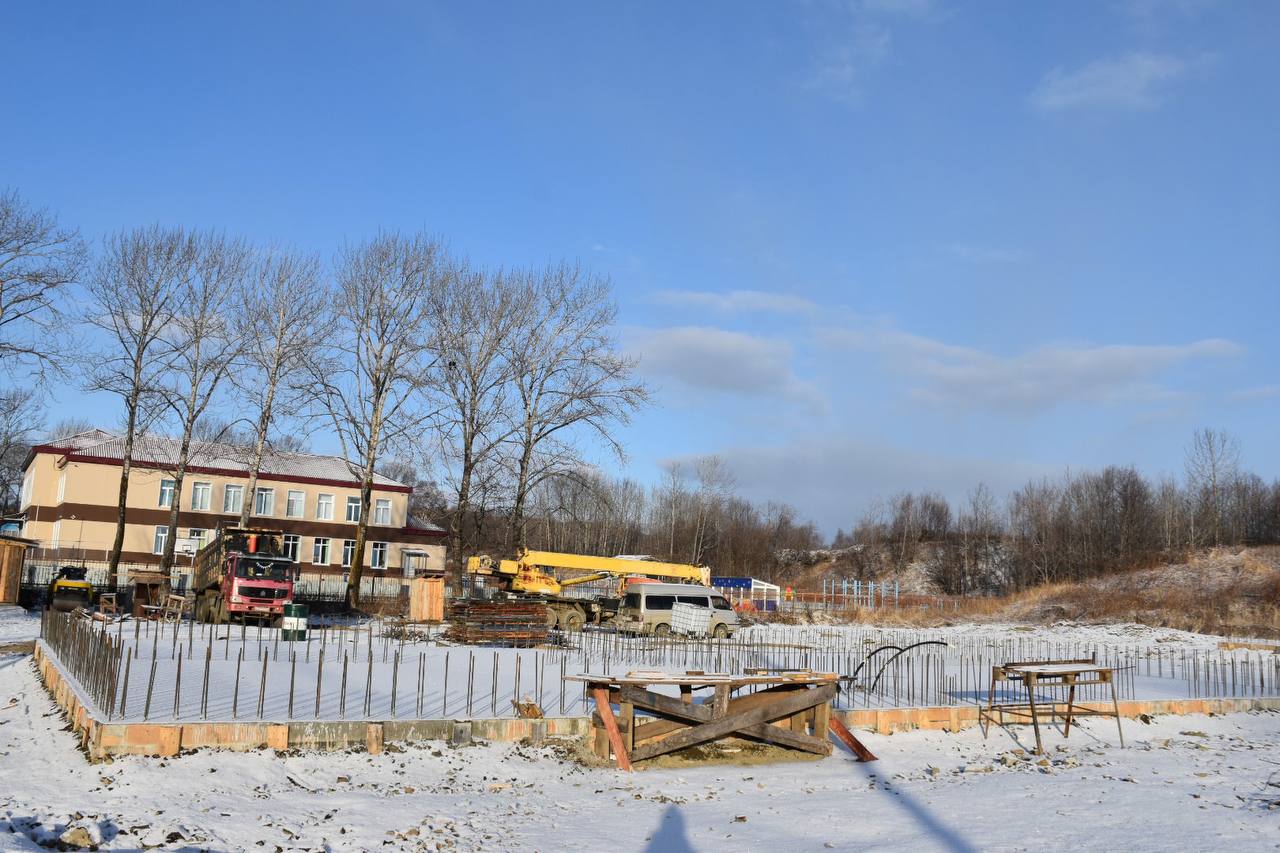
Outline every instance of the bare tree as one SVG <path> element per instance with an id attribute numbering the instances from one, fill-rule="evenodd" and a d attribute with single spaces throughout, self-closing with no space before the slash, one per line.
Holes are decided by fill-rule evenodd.
<path id="1" fill-rule="evenodd" d="M 717 521 L 725 502 L 732 494 L 735 480 L 722 457 L 714 455 L 700 457 L 694 461 L 694 471 L 698 486 L 694 499 L 694 527 L 689 561 L 698 566 L 705 562 L 708 553 L 716 544 Z"/>
<path id="2" fill-rule="evenodd" d="M 159 387 L 159 395 L 179 430 L 179 443 L 173 470 L 174 489 L 169 518 L 169 530 L 161 560 L 161 570 L 167 573 L 173 564 L 185 474 L 190 461 L 197 424 L 205 415 L 243 349 L 243 329 L 237 328 L 232 319 L 238 292 L 246 283 L 250 257 L 249 250 L 243 243 L 213 234 L 203 234 L 192 237 L 195 246 L 188 272 L 178 289 L 177 296 L 179 307 L 161 335 L 168 367 Z"/>
<path id="3" fill-rule="evenodd" d="M 432 348 L 430 312 L 434 295 L 451 273 L 441 243 L 424 235 L 404 236 L 386 233 L 362 245 L 346 247 L 337 262 L 337 291 L 333 297 L 328 351 L 310 360 L 309 375 L 315 387 L 314 407 L 332 425 L 361 489 L 361 507 L 348 586 L 348 606 L 358 607 L 365 545 L 375 472 L 384 451 L 418 437 L 432 413 L 425 407 L 423 390 L 431 383 L 436 360 Z"/>
<path id="4" fill-rule="evenodd" d="M 154 414 L 160 375 L 165 365 L 162 337 L 172 322 L 178 293 L 186 284 L 197 247 L 192 234 L 155 227 L 116 234 L 106 239 L 103 253 L 89 282 L 90 304 L 86 307 L 84 321 L 99 331 L 105 344 L 91 355 L 86 370 L 89 388 L 119 395 L 125 407 L 122 464 L 117 506 L 117 525 L 110 557 L 109 576 L 112 587 L 118 583 L 118 568 L 123 541 L 129 477 L 136 436 Z"/>
<path id="5" fill-rule="evenodd" d="M 468 543 L 463 539 L 466 522 L 471 510 L 476 472 L 491 461 L 515 428 L 513 422 L 504 416 L 510 390 L 511 361 L 502 357 L 519 317 L 521 287 L 502 273 L 491 275 L 460 269 L 433 295 L 432 325 L 433 347 L 441 363 L 438 385 L 444 404 L 437 423 L 454 505 L 449 515 L 448 552 L 455 566 L 460 566 Z"/>
<path id="6" fill-rule="evenodd" d="M 243 289 L 243 303 L 237 314 L 238 337 L 244 341 L 245 368 L 235 379 L 243 409 L 256 413 L 249 462 L 248 500 L 242 502 L 239 525 L 247 527 L 263 458 L 281 410 L 297 411 L 308 388 L 296 382 L 324 335 L 325 306 L 331 294 L 320 283 L 320 265 L 315 257 L 271 248 L 258 260 L 252 274 L 252 286 Z"/>
<path id="7" fill-rule="evenodd" d="M 1202 505 L 1207 511 L 1214 546 L 1221 544 L 1221 534 L 1224 488 L 1238 475 L 1240 456 L 1239 444 L 1233 436 L 1225 431 L 1205 428 L 1196 431 L 1186 449 L 1185 461 L 1188 484 L 1201 498 Z"/>
<path id="8" fill-rule="evenodd" d="M 91 431 L 95 428 L 95 424 L 87 418 L 77 417 L 69 417 L 60 419 L 45 432 L 45 443 L 55 443 L 78 434 Z"/>
<path id="9" fill-rule="evenodd" d="M 24 475 L 23 464 L 30 448 L 43 425 L 43 416 L 39 397 L 30 389 L 14 389 L 0 392 L 0 507 L 6 512 L 18 509 L 18 490 Z"/>
<path id="10" fill-rule="evenodd" d="M 504 356 L 509 360 L 513 388 L 511 452 L 515 491 L 510 524 L 515 548 L 522 551 L 526 544 L 525 506 L 531 490 L 547 477 L 565 474 L 580 466 L 569 437 L 578 432 L 587 431 L 621 457 L 624 450 L 612 431 L 648 399 L 646 387 L 633 377 L 635 362 L 616 353 L 612 329 L 617 311 L 607 279 L 586 275 L 576 266 L 561 264 L 525 278 L 521 317 Z"/>
<path id="11" fill-rule="evenodd" d="M 31 208 L 13 189 L 0 195 L 0 367 L 10 373 L 20 366 L 33 366 L 40 369 L 58 364 L 59 344 L 67 338 L 67 330 L 56 323 L 62 315 L 59 305 L 68 301 L 61 293 L 80 276 L 87 258 L 86 248 L 77 231 L 60 227 L 54 216 L 47 211 Z"/>

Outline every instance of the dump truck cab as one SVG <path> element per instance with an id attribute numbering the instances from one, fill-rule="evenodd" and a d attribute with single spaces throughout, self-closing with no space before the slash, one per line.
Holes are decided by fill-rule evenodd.
<path id="1" fill-rule="evenodd" d="M 196 614 L 199 620 L 219 624 L 236 618 L 275 622 L 282 617 L 285 604 L 292 604 L 296 564 L 284 552 L 281 531 L 240 528 L 221 528 L 195 558 L 196 591 L 198 596 Z"/>

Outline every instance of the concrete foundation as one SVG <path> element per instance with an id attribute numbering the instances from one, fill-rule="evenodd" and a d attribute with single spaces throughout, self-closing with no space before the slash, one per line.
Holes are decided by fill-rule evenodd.
<path id="1" fill-rule="evenodd" d="M 478 740 L 540 743 L 548 737 L 581 737 L 592 733 L 590 716 L 532 719 L 510 718 L 355 721 L 116 723 L 95 720 L 73 686 L 37 642 L 34 657 L 42 681 L 72 725 L 92 761 L 118 755 L 176 756 L 182 750 L 213 748 L 240 751 L 271 749 L 344 750 L 360 746 L 376 754 L 388 743 L 446 741 L 455 746 Z M 978 725 L 977 706 L 945 706 L 903 709 L 868 709 L 832 711 L 851 728 L 886 734 L 917 729 L 956 731 Z M 1218 699 L 1134 700 L 1119 702 L 1121 716 L 1133 719 L 1143 715 L 1221 714 L 1254 711 L 1280 711 L 1280 698 L 1226 698 Z"/>

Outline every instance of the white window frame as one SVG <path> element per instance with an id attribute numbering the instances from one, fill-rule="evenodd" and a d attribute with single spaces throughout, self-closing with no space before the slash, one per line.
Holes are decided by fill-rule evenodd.
<path id="1" fill-rule="evenodd" d="M 165 549 L 169 532 L 169 525 L 156 525 L 154 529 L 153 550 L 152 554 L 163 554 Z"/>
<path id="2" fill-rule="evenodd" d="M 374 517 L 374 525 L 391 526 L 391 519 L 392 503 L 390 499 L 381 498 L 375 500 Z"/>
<path id="3" fill-rule="evenodd" d="M 388 564 L 389 550 L 388 542 L 374 542 L 371 543 L 369 568 L 374 569 L 385 570 Z"/>
<path id="4" fill-rule="evenodd" d="M 301 490 L 288 490 L 286 497 L 285 517 L 290 518 L 303 518 L 305 515 L 305 492 Z M 294 504 L 295 496 L 297 499 L 297 512 L 290 511 Z"/>
<path id="5" fill-rule="evenodd" d="M 206 537 L 209 531 L 205 528 L 188 528 L 188 539 L 194 540 L 194 547 L 197 552 L 206 544 Z"/>
<path id="6" fill-rule="evenodd" d="M 254 500 L 253 514 L 257 516 L 268 517 L 274 516 L 274 488 L 270 487 L 263 487 L 259 486 L 256 490 Z M 260 510 L 259 497 L 265 497 L 266 508 L 264 512 Z"/>
<path id="7" fill-rule="evenodd" d="M 313 565 L 322 565 L 326 566 L 330 564 L 331 556 L 330 538 L 326 537 L 315 537 L 313 541 L 313 552 L 312 561 Z"/>
<path id="8" fill-rule="evenodd" d="M 59 504 L 64 503 L 65 497 L 67 474 L 65 470 L 60 474 L 57 491 L 56 503 Z"/>
<path id="9" fill-rule="evenodd" d="M 175 481 L 171 479 L 162 479 L 160 483 L 158 501 L 158 506 L 162 508 L 172 508 L 176 492 Z M 168 487 L 168 498 L 166 502 L 166 484 Z"/>
<path id="10" fill-rule="evenodd" d="M 24 475 L 20 500 L 20 508 L 23 508 L 30 504 L 34 486 L 35 477 L 35 473 L 34 469 L 29 469 Z"/>
<path id="11" fill-rule="evenodd" d="M 223 514 L 238 514 L 242 511 L 244 498 L 244 494 L 245 486 L 237 484 L 228 484 L 224 486 Z M 238 496 L 234 502 L 234 506 L 230 505 L 230 495 Z"/>
<path id="12" fill-rule="evenodd" d="M 60 520 L 55 521 L 52 528 L 50 548 L 56 551 L 60 546 L 60 538 L 61 518 Z"/>
<path id="13" fill-rule="evenodd" d="M 192 483 L 191 504 L 192 511 L 209 511 L 212 504 L 212 483 L 207 481 L 196 481 Z M 203 505 L 197 499 L 197 495 L 203 493 Z"/>
<path id="14" fill-rule="evenodd" d="M 296 534 L 283 534 L 282 551 L 284 555 L 289 557 L 293 563 L 298 563 L 301 549 L 301 536 Z"/>
<path id="15" fill-rule="evenodd" d="M 316 515 L 317 520 L 325 520 L 332 521 L 334 517 L 334 506 L 335 502 L 333 494 L 325 493 L 317 494 Z"/>
<path id="16" fill-rule="evenodd" d="M 350 568 L 354 565 L 355 548 L 356 540 L 348 539 L 344 539 L 342 546 L 342 568 Z"/>
<path id="17" fill-rule="evenodd" d="M 346 521 L 350 523 L 360 523 L 361 498 L 358 496 L 348 496 L 346 500 Z M 354 507 L 355 517 L 351 516 Z"/>

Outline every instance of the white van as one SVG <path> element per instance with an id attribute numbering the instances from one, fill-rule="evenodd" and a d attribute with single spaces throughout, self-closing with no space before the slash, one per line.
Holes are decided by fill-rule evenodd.
<path id="1" fill-rule="evenodd" d="M 738 618 L 729 601 L 715 590 L 699 585 L 655 583 L 632 583 L 627 588 L 615 622 L 619 631 L 626 633 L 666 636 L 672 632 L 672 609 L 674 604 L 683 603 L 709 608 L 712 614 L 707 630 L 710 635 L 717 638 L 728 638 L 738 629 Z"/>

